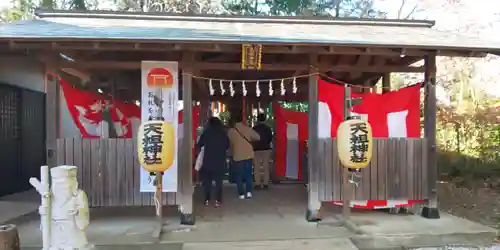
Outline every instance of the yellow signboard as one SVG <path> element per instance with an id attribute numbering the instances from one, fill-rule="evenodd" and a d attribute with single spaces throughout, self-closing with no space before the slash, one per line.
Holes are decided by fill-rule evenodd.
<path id="1" fill-rule="evenodd" d="M 260 70 L 262 66 L 261 62 L 262 58 L 262 45 L 258 44 L 243 44 L 242 47 L 242 68 L 243 70 L 247 69 Z"/>
<path id="2" fill-rule="evenodd" d="M 337 132 L 337 147 L 340 161 L 345 168 L 353 168 L 357 169 L 366 167 L 370 162 L 372 155 L 372 130 L 370 125 L 367 121 L 355 119 L 350 120 L 346 120 L 339 125 Z"/>

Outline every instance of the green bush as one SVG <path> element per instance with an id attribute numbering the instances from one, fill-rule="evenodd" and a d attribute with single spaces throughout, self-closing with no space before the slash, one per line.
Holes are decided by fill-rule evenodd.
<path id="1" fill-rule="evenodd" d="M 472 157 L 454 152 L 446 151 L 438 151 L 438 165 L 440 174 L 442 177 L 457 178 L 457 177 L 469 179 L 485 179 L 500 176 L 500 161 L 497 160 L 491 161 L 486 160 L 483 158 Z"/>

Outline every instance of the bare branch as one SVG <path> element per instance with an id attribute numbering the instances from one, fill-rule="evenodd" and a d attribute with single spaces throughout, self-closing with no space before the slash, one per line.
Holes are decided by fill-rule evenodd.
<path id="1" fill-rule="evenodd" d="M 404 19 L 409 19 L 411 16 L 417 12 L 418 4 L 415 4 L 415 5 L 412 10 L 408 13 Z"/>
<path id="2" fill-rule="evenodd" d="M 397 19 L 401 19 L 402 12 L 407 0 L 402 0 L 399 10 L 398 9 Z"/>

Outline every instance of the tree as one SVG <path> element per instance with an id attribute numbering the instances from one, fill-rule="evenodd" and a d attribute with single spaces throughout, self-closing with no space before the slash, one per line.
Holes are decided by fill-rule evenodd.
<path id="1" fill-rule="evenodd" d="M 55 1 L 53 0 L 41 0 L 41 2 L 40 7 L 46 9 L 53 9 L 55 6 Z"/>
<path id="2" fill-rule="evenodd" d="M 6 23 L 19 20 L 26 20 L 31 18 L 33 14 L 33 10 L 34 10 L 37 4 L 32 0 L 14 0 L 10 3 L 12 3 L 12 7 L 11 8 L 7 8 L 2 10 L 0 15 L 2 23 Z"/>
<path id="3" fill-rule="evenodd" d="M 248 15 L 295 16 L 301 15 L 308 16 L 343 17 L 376 18 L 385 17 L 385 13 L 374 8 L 374 0 L 264 0 L 263 2 L 258 0 L 222 0 L 222 7 L 225 12 L 229 14 Z"/>
<path id="4" fill-rule="evenodd" d="M 115 0 L 114 2 L 116 5 L 118 10 L 131 11 L 154 12 L 160 12 L 183 13 L 215 13 L 216 9 L 214 5 L 211 0 L 203 0 L 199 1 L 193 0 Z"/>
<path id="5" fill-rule="evenodd" d="M 38 7 L 46 9 L 52 9 L 56 8 L 76 10 L 87 10 L 88 5 L 85 0 L 71 0 L 67 1 L 61 0 L 57 1 L 53 0 L 12 0 L 12 7 L 1 10 L 0 15 L 0 19 L 2 23 L 6 23 L 14 21 L 31 19 L 33 16 L 33 11 Z"/>
<path id="6" fill-rule="evenodd" d="M 70 4 L 69 9 L 76 10 L 87 10 L 87 8 L 85 0 L 72 0 Z"/>

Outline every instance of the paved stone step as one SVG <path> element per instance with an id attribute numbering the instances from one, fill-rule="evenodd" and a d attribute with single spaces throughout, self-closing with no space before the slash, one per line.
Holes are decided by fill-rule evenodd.
<path id="1" fill-rule="evenodd" d="M 332 249 L 345 250 L 357 250 L 357 249 L 348 238 L 337 238 L 333 239 L 318 239 L 296 240 L 255 241 L 231 242 L 216 242 L 194 243 L 171 243 L 149 244 L 127 245 L 117 245 L 97 246 L 92 250 L 305 250 L 328 250 Z M 39 250 L 39 247 L 24 247 L 20 250 Z"/>
<path id="2" fill-rule="evenodd" d="M 121 245 L 102 245 L 96 246 L 93 248 L 88 250 L 182 250 L 183 244 L 184 243 L 162 243 L 160 244 L 143 244 Z M 21 250 L 39 250 L 42 248 L 38 247 L 22 247 Z"/>
<path id="3" fill-rule="evenodd" d="M 335 238 L 333 239 L 317 239 L 291 240 L 269 241 L 258 241 L 236 242 L 189 243 L 184 244 L 182 250 L 305 250 L 303 249 L 312 250 L 328 250 L 332 249 L 345 250 L 358 250 L 348 238 Z"/>

